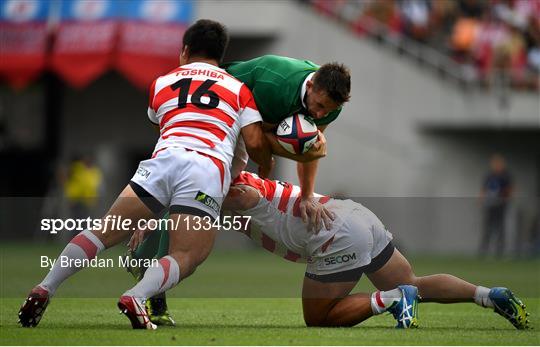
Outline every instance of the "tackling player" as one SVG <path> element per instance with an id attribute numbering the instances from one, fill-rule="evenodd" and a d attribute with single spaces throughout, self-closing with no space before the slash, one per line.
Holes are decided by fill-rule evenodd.
<path id="1" fill-rule="evenodd" d="M 417 293 L 423 302 L 455 303 L 462 302 L 474 302 L 480 306 L 492 308 L 518 329 L 528 329 L 528 314 L 522 301 L 506 288 L 498 287 L 490 288 L 474 285 L 452 275 L 444 274 L 417 277 L 406 259 L 392 244 L 392 235 L 372 212 L 362 205 L 351 200 L 339 200 L 315 194 L 316 198 L 336 215 L 331 230 L 322 230 L 319 234 L 307 233 L 300 218 L 299 203 L 301 198 L 300 187 L 285 183 L 261 178 L 249 172 L 243 172 L 234 181 L 222 207 L 251 217 L 251 225 L 244 227 L 243 232 L 267 250 L 293 262 L 307 262 L 302 293 L 304 318 L 307 326 L 353 326 L 372 316 L 388 311 L 395 316 L 399 328 L 415 327 L 417 323 Z M 370 295 L 362 293 L 350 294 L 364 272 L 378 291 Z"/>
<path id="2" fill-rule="evenodd" d="M 322 133 L 339 115 L 343 105 L 350 97 L 350 72 L 343 64 L 330 63 L 319 66 L 310 61 L 274 55 L 266 55 L 248 61 L 225 64 L 229 73 L 243 82 L 250 88 L 263 119 L 263 127 L 274 154 L 297 161 L 299 182 L 302 189 L 302 197 L 299 207 L 302 218 L 309 228 L 320 230 L 323 223 L 328 229 L 331 224 L 332 215 L 318 200 L 313 198 L 318 159 L 326 155 L 326 140 Z M 275 134 L 276 127 L 284 119 L 296 113 L 300 113 L 311 116 L 320 131 L 319 140 L 310 151 L 302 155 L 295 155 L 285 150 L 277 141 Z M 168 253 L 168 233 L 162 230 L 161 234 L 153 232 L 135 252 L 132 256 L 138 259 L 160 258 Z M 151 319 L 155 324 L 174 325 L 174 321 L 168 312 L 164 293 L 148 300 L 147 305 Z M 235 154 L 231 177 L 235 178 L 247 165 L 247 156 L 240 143 Z M 145 269 L 129 268 L 128 270 L 139 280 Z"/>
<path id="3" fill-rule="evenodd" d="M 336 215 L 331 230 L 324 230 L 317 234 L 307 232 L 300 217 L 299 205 L 301 197 L 300 187 L 287 183 L 260 178 L 256 175 L 248 172 L 242 172 L 233 182 L 222 208 L 234 210 L 238 214 L 251 216 L 251 224 L 245 226 L 239 230 L 267 250 L 289 261 L 307 263 L 302 292 L 304 318 L 307 326 L 353 326 L 371 317 L 388 311 L 397 319 L 397 328 L 412 328 L 418 326 L 417 309 L 418 301 L 445 303 L 474 302 L 481 307 L 492 308 L 518 329 L 529 328 L 528 314 L 522 301 L 506 288 L 500 287 L 488 288 L 471 284 L 448 273 L 417 277 L 406 259 L 392 244 L 392 236 L 377 217 L 363 205 L 349 200 L 341 200 L 315 194 L 316 198 Z M 349 294 L 364 273 L 378 290 L 372 294 L 362 293 Z M 145 231 L 138 231 L 129 242 L 135 245 L 143 236 Z"/>
<path id="4" fill-rule="evenodd" d="M 261 117 L 248 87 L 218 67 L 224 54 L 228 41 L 226 29 L 219 23 L 207 20 L 199 20 L 185 32 L 180 59 L 180 67 L 156 79 L 151 87 L 148 114 L 150 121 L 159 126 L 160 136 L 151 159 L 141 162 L 137 171 L 108 212 L 106 216 L 119 216 L 125 220 L 137 221 L 154 218 L 165 210 L 169 210 L 170 216 L 177 228 L 171 230 L 168 255 L 159 259 L 159 266 L 148 269 L 140 281 L 120 297 L 118 306 L 131 322 L 133 328 L 144 329 L 156 329 L 155 325 L 150 322 L 145 307 L 145 299 L 173 287 L 181 280 L 191 275 L 206 258 L 212 249 L 217 230 L 199 231 L 189 230 L 188 225 L 195 216 L 208 216 L 213 219 L 219 216 L 223 197 L 227 194 L 231 180 L 230 173 L 236 143 L 240 133 L 252 159 L 262 167 L 262 172 L 269 172 L 271 165 L 271 152 L 261 127 Z M 51 298 L 61 283 L 81 268 L 76 266 L 63 267 L 58 260 L 42 282 L 33 288 L 19 312 L 19 321 L 23 327 L 37 326 Z M 131 234 L 131 228 L 109 230 L 85 230 L 72 239 L 60 255 L 71 264 L 87 261 L 105 249 L 117 244 Z"/>

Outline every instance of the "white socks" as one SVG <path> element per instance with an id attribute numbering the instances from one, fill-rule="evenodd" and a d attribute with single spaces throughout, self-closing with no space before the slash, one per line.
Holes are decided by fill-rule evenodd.
<path id="1" fill-rule="evenodd" d="M 492 308 L 494 307 L 493 303 L 489 297 L 489 295 L 490 289 L 485 287 L 479 286 L 476 289 L 475 293 L 474 298 L 475 303 L 479 305 L 479 306 Z"/>
<path id="2" fill-rule="evenodd" d="M 146 271 L 142 280 L 131 289 L 125 292 L 123 295 L 133 296 L 146 299 L 173 287 L 180 281 L 180 271 L 179 266 L 175 259 L 170 256 L 165 256 L 159 260 L 157 267 L 149 267 Z"/>
<path id="3" fill-rule="evenodd" d="M 64 249 L 60 255 L 56 260 L 51 270 L 39 285 L 39 286 L 48 291 L 51 296 L 54 294 L 60 284 L 66 279 L 84 267 L 85 266 L 77 266 L 73 260 L 90 260 L 96 257 L 96 255 L 105 249 L 105 247 L 101 241 L 93 234 L 89 230 L 85 230 L 73 238 Z"/>
<path id="4" fill-rule="evenodd" d="M 371 305 L 372 311 L 374 315 L 380 314 L 384 312 L 402 298 L 402 293 L 400 289 L 397 288 L 389 291 L 380 291 L 374 292 L 371 296 Z"/>

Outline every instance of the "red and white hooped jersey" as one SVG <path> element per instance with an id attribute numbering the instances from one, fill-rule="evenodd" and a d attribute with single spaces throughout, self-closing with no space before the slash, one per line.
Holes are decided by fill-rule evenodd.
<path id="1" fill-rule="evenodd" d="M 346 217 L 356 208 L 356 203 L 350 200 L 339 200 L 318 194 L 313 195 L 336 215 L 331 230 L 322 229 L 318 234 L 307 231 L 307 226 L 302 220 L 300 213 L 301 187 L 286 182 L 264 179 L 253 173 L 244 171 L 232 181 L 232 186 L 241 185 L 252 187 L 260 193 L 261 198 L 255 207 L 244 211 L 234 211 L 240 214 L 251 216 L 251 223 L 255 223 L 256 228 L 248 228 L 246 234 L 255 241 L 261 243 L 264 248 L 289 260 L 297 262 L 305 262 L 315 250 L 329 240 L 342 226 Z"/>
<path id="2" fill-rule="evenodd" d="M 193 63 L 183 65 L 167 74 L 159 77 L 152 84 L 149 97 L 148 117 L 152 123 L 160 126 L 160 137 L 155 147 L 154 154 L 165 148 L 172 147 L 181 147 L 203 153 L 221 160 L 226 166 L 226 171 L 230 169 L 236 143 L 242 127 L 263 120 L 257 108 L 251 92 L 246 85 L 230 75 L 224 70 L 208 63 Z"/>

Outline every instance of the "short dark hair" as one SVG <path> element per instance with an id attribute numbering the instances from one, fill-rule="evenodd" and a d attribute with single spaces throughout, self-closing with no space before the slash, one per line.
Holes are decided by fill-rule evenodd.
<path id="1" fill-rule="evenodd" d="M 350 92 L 351 86 L 349 69 L 344 65 L 336 62 L 333 62 L 322 65 L 315 74 L 313 80 L 313 87 L 317 90 L 324 90 L 330 98 L 339 104 L 342 104 L 350 99 Z"/>
<path id="2" fill-rule="evenodd" d="M 205 19 L 201 19 L 189 27 L 184 34 L 183 39 L 183 47 L 188 46 L 190 56 L 198 56 L 217 60 L 219 64 L 222 60 L 229 41 L 229 37 L 226 27 L 220 23 L 215 21 Z"/>

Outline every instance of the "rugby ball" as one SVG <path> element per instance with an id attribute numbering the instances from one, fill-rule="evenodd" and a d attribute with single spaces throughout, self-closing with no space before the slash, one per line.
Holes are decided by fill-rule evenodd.
<path id="1" fill-rule="evenodd" d="M 317 127 L 311 118 L 303 115 L 304 114 L 296 114 L 283 120 L 278 126 L 276 133 L 279 144 L 287 151 L 294 154 L 302 154 L 308 151 L 318 138 L 318 131 Z"/>

